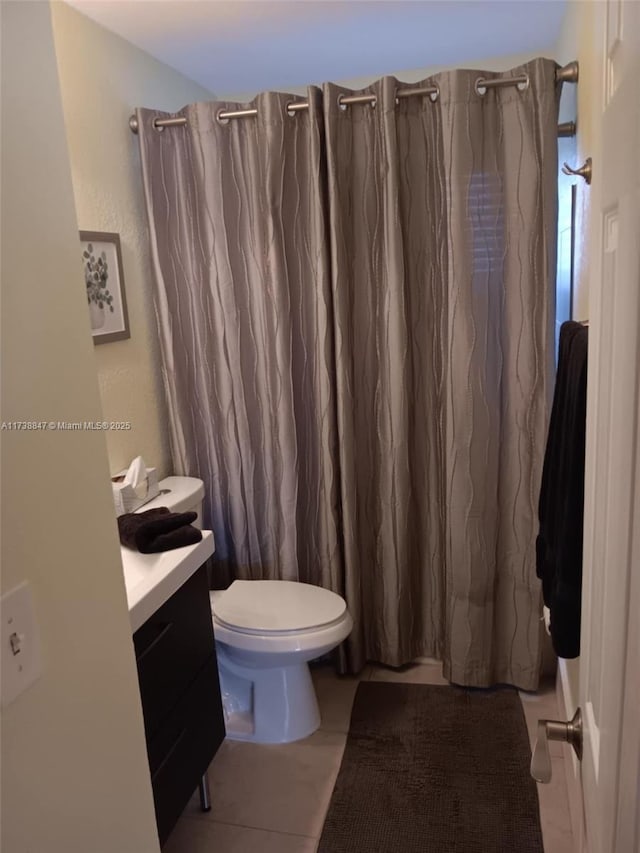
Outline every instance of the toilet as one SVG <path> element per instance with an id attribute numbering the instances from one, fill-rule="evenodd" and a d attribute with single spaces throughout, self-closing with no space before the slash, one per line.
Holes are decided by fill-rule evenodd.
<path id="1" fill-rule="evenodd" d="M 228 738 L 264 743 L 284 743 L 307 737 L 320 726 L 320 715 L 308 663 L 333 649 L 349 635 L 353 623 L 343 599 L 337 594 L 313 585 L 283 580 L 236 580 L 226 591 L 210 593 L 221 687 Z"/>
<path id="2" fill-rule="evenodd" d="M 308 663 L 332 650 L 348 636 L 354 625 L 343 597 L 326 589 L 305 583 L 282 580 L 235 580 L 226 591 L 211 591 L 210 595 L 220 683 L 228 738 L 259 743 L 286 743 L 307 737 L 320 726 L 320 714 Z M 201 480 L 188 477 L 169 477 L 159 483 L 160 494 L 140 510 L 162 505 L 180 513 L 191 509 L 199 514 L 195 525 L 200 527 L 204 488 Z"/>

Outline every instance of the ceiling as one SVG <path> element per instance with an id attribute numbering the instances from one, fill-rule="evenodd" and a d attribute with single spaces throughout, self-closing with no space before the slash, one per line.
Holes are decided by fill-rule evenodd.
<path id="1" fill-rule="evenodd" d="M 70 5 L 153 56 L 221 96 L 271 89 L 282 89 L 330 80 L 338 81 L 366 75 L 374 76 L 437 65 L 470 65 L 479 60 L 529 52 L 550 53 L 558 37 L 566 5 L 565 0 L 352 0 L 291 0 L 282 3 L 265 0 L 172 0 L 68 0 Z"/>

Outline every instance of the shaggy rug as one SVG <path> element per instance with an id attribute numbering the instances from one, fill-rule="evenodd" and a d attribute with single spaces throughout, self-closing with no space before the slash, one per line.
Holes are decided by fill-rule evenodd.
<path id="1" fill-rule="evenodd" d="M 536 784 L 529 775 L 530 749 L 523 709 L 517 692 L 513 689 L 471 690 L 453 687 L 381 682 L 361 682 L 356 693 L 346 747 L 319 844 L 318 853 L 522 853 L 543 853 L 543 849 Z"/>

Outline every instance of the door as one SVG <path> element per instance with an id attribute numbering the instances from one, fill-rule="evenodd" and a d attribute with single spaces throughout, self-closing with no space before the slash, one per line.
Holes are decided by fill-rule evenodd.
<path id="1" fill-rule="evenodd" d="M 638 786 L 640 782 L 640 391 L 640 4 L 635 0 L 608 0 L 597 4 L 599 44 L 594 45 L 600 70 L 600 92 L 588 92 L 600 107 L 593 110 L 602 132 L 593 154 L 589 358 L 586 468 L 585 479 L 585 523 L 580 695 L 584 726 L 584 752 L 581 770 L 586 832 L 583 849 L 589 853 L 635 853 L 640 850 L 638 819 Z"/>

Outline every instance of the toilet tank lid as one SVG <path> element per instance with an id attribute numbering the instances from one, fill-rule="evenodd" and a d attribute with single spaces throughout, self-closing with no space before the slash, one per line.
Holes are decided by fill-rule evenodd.
<path id="1" fill-rule="evenodd" d="M 214 615 L 222 624 L 240 631 L 264 633 L 301 631 L 320 628 L 344 618 L 347 605 L 342 597 L 326 589 L 304 583 L 280 580 L 235 580 L 229 588 L 212 601 Z"/>
<path id="2" fill-rule="evenodd" d="M 139 512 L 158 507 L 167 507 L 173 512 L 183 512 L 195 509 L 197 504 L 204 499 L 204 486 L 203 481 L 197 478 L 182 476 L 171 476 L 159 481 L 160 492 L 156 498 L 141 507 Z"/>

